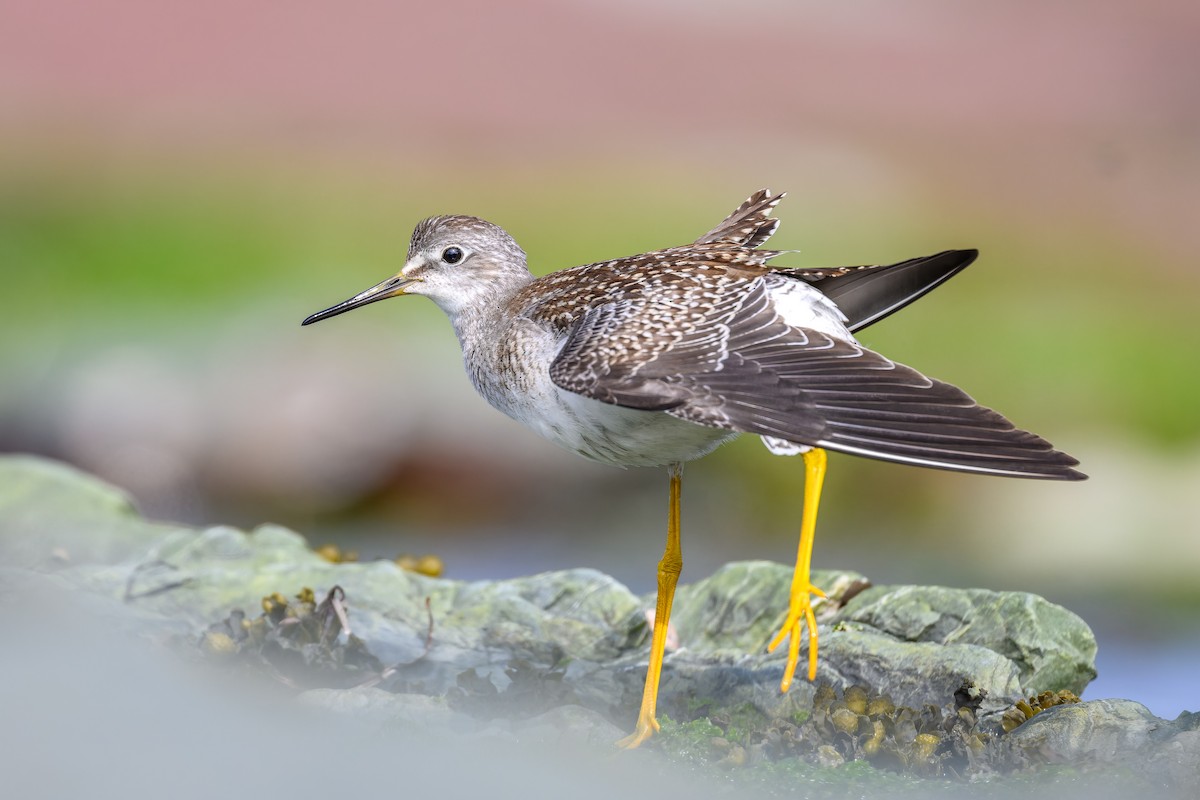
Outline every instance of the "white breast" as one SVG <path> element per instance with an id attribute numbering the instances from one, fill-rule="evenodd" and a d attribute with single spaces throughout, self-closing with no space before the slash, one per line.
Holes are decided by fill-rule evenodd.
<path id="1" fill-rule="evenodd" d="M 589 459 L 620 466 L 659 466 L 698 459 L 740 434 L 732 431 L 704 426 L 676 418 L 664 412 L 623 408 L 559 389 L 556 413 L 543 415 L 532 426 L 546 437 L 563 447 Z"/>
<path id="2" fill-rule="evenodd" d="M 476 388 L 491 405 L 559 446 L 588 459 L 617 466 L 659 466 L 701 458 L 726 441 L 739 435 L 735 432 L 703 426 L 676 418 L 663 412 L 632 409 L 605 403 L 560 388 L 549 379 L 549 366 L 560 350 L 564 340 L 527 321 L 516 321 L 508 331 L 507 347 L 491 345 L 485 352 L 474 351 L 467 354 L 467 370 Z"/>

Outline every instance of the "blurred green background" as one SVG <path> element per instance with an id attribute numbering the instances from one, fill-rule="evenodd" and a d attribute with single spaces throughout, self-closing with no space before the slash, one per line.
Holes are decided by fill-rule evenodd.
<path id="1" fill-rule="evenodd" d="M 599 566 L 639 590 L 651 590 L 665 514 L 665 475 L 595 466 L 557 450 L 490 409 L 469 388 L 450 327 L 429 302 L 397 299 L 303 331 L 299 320 L 396 272 L 414 222 L 433 213 L 475 213 L 507 227 L 530 254 L 535 272 L 691 241 L 761 185 L 788 192 L 774 246 L 800 250 L 778 263 L 797 266 L 895 261 L 952 247 L 980 247 L 981 260 L 945 287 L 861 335 L 866 344 L 966 390 L 1079 458 L 1092 480 L 1079 485 L 984 479 L 832 456 L 815 564 L 860 569 L 880 583 L 915 581 L 1034 591 L 1078 610 L 1101 632 L 1101 680 L 1137 673 L 1135 684 L 1097 684 L 1099 693 L 1144 697 L 1162 714 L 1200 706 L 1200 694 L 1181 671 L 1200 651 L 1200 303 L 1200 223 L 1200 12 L 1194 4 L 1158 0 L 1134 6 L 1023 2 L 810 3 L 454 2 L 442 4 L 215 2 L 174 7 L 145 0 L 54 1 L 0 7 L 0 449 L 61 457 L 129 489 L 149 515 L 204 524 L 277 521 L 371 557 L 432 551 L 444 556 L 450 577 L 499 577 L 558 567 Z M 739 557 L 791 560 L 800 508 L 801 467 L 745 439 L 688 468 L 684 491 L 685 581 Z"/>

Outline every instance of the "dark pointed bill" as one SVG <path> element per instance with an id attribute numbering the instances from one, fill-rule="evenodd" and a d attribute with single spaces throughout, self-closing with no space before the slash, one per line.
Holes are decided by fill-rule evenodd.
<path id="1" fill-rule="evenodd" d="M 321 311 L 315 313 L 303 320 L 302 325 L 308 325 L 384 299 L 405 294 L 404 288 L 416 282 L 398 275 L 384 281 L 369 289 L 347 300 Z"/>

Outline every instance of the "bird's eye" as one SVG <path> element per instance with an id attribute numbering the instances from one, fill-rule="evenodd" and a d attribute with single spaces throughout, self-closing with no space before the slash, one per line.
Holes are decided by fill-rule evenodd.
<path id="1" fill-rule="evenodd" d="M 442 259 L 445 263 L 453 265 L 461 261 L 463 257 L 463 253 L 461 249 L 457 247 L 447 247 L 442 254 Z"/>

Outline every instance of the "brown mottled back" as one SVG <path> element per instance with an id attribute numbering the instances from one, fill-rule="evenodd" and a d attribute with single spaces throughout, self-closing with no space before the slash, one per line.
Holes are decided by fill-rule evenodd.
<path id="1" fill-rule="evenodd" d="M 682 311 L 732 284 L 752 280 L 769 273 L 766 262 L 780 253 L 720 243 L 676 247 L 562 270 L 535 280 L 512 298 L 508 307 L 530 319 L 558 330 L 565 330 L 591 308 L 620 301 L 641 304 L 648 301 Z"/>

